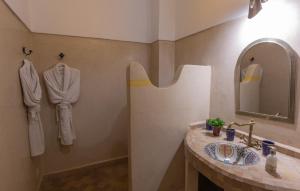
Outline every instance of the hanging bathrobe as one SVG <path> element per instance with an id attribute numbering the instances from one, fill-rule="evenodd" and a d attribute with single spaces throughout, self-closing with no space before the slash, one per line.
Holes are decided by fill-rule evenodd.
<path id="1" fill-rule="evenodd" d="M 24 60 L 23 66 L 20 68 L 19 72 L 22 88 L 23 90 L 24 102 L 28 109 L 29 136 L 31 156 L 37 156 L 43 154 L 45 151 L 44 133 L 40 117 L 40 103 L 42 95 L 38 75 L 32 63 L 28 60 Z"/>
<path id="2" fill-rule="evenodd" d="M 44 77 L 46 84 L 50 101 L 56 105 L 56 115 L 58 128 L 59 132 L 58 137 L 60 140 L 62 145 L 72 145 L 74 140 L 76 139 L 75 131 L 72 124 L 72 104 L 76 102 L 79 98 L 80 90 L 80 71 L 76 69 L 70 67 L 65 64 L 60 63 L 53 68 L 45 72 L 44 73 Z"/>

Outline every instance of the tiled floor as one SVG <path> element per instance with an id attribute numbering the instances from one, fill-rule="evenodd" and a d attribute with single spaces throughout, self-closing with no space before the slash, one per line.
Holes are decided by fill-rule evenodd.
<path id="1" fill-rule="evenodd" d="M 53 175 L 46 176 L 43 181 L 41 187 L 40 191 L 128 191 L 128 167 L 127 160 L 120 160 L 120 161 L 102 166 L 101 165 L 97 166 L 89 167 Z"/>

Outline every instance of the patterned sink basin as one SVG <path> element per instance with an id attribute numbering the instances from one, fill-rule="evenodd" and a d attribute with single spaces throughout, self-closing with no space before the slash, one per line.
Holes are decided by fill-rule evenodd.
<path id="1" fill-rule="evenodd" d="M 222 162 L 226 164 L 245 166 L 254 165 L 259 162 L 259 157 L 256 153 L 245 146 L 243 146 L 231 143 L 211 143 L 205 146 L 205 151 L 209 156 L 215 160 L 217 160 Z"/>

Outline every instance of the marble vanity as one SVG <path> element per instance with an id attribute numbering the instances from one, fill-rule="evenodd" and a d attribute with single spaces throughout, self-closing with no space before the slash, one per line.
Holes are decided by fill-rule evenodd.
<path id="1" fill-rule="evenodd" d="M 259 156 L 259 160 L 255 165 L 244 166 L 227 164 L 213 159 L 205 152 L 205 146 L 211 143 L 222 142 L 228 142 L 225 140 L 226 134 L 223 132 L 220 137 L 213 137 L 212 132 L 200 127 L 191 127 L 186 136 L 185 141 L 186 171 L 186 191 L 196 191 L 201 190 L 201 185 L 198 185 L 198 177 L 199 173 L 208 178 L 212 182 L 226 191 L 268 191 L 272 190 L 277 191 L 300 191 L 300 163 L 299 150 L 295 148 L 290 150 L 283 149 L 283 147 L 278 148 L 279 152 L 277 152 L 278 162 L 277 174 L 271 174 L 265 171 L 265 164 L 266 158 L 262 155 L 261 151 L 251 148 L 249 148 Z M 230 143 L 241 144 L 241 139 L 235 136 L 235 140 Z"/>

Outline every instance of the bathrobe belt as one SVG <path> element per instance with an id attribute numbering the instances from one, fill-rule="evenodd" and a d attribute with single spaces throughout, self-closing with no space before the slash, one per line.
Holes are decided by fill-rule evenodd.
<path id="1" fill-rule="evenodd" d="M 58 123 L 61 119 L 61 117 L 62 113 L 68 111 L 69 115 L 68 117 L 72 117 L 72 115 L 70 115 L 72 112 L 72 107 L 71 103 L 60 103 L 56 105 L 56 118 Z"/>
<path id="2" fill-rule="evenodd" d="M 59 133 L 58 137 L 61 138 L 62 138 L 62 144 L 65 145 L 70 145 L 72 144 L 72 140 L 76 138 L 72 125 L 72 107 L 71 103 L 68 103 L 64 102 L 56 105 L 56 117 L 58 125 L 59 130 L 58 128 Z M 68 132 L 70 133 L 67 133 Z"/>
<path id="3" fill-rule="evenodd" d="M 28 107 L 28 118 L 29 118 L 33 120 L 37 121 L 41 118 L 39 117 L 40 111 L 40 105 L 35 105 L 37 106 Z"/>

